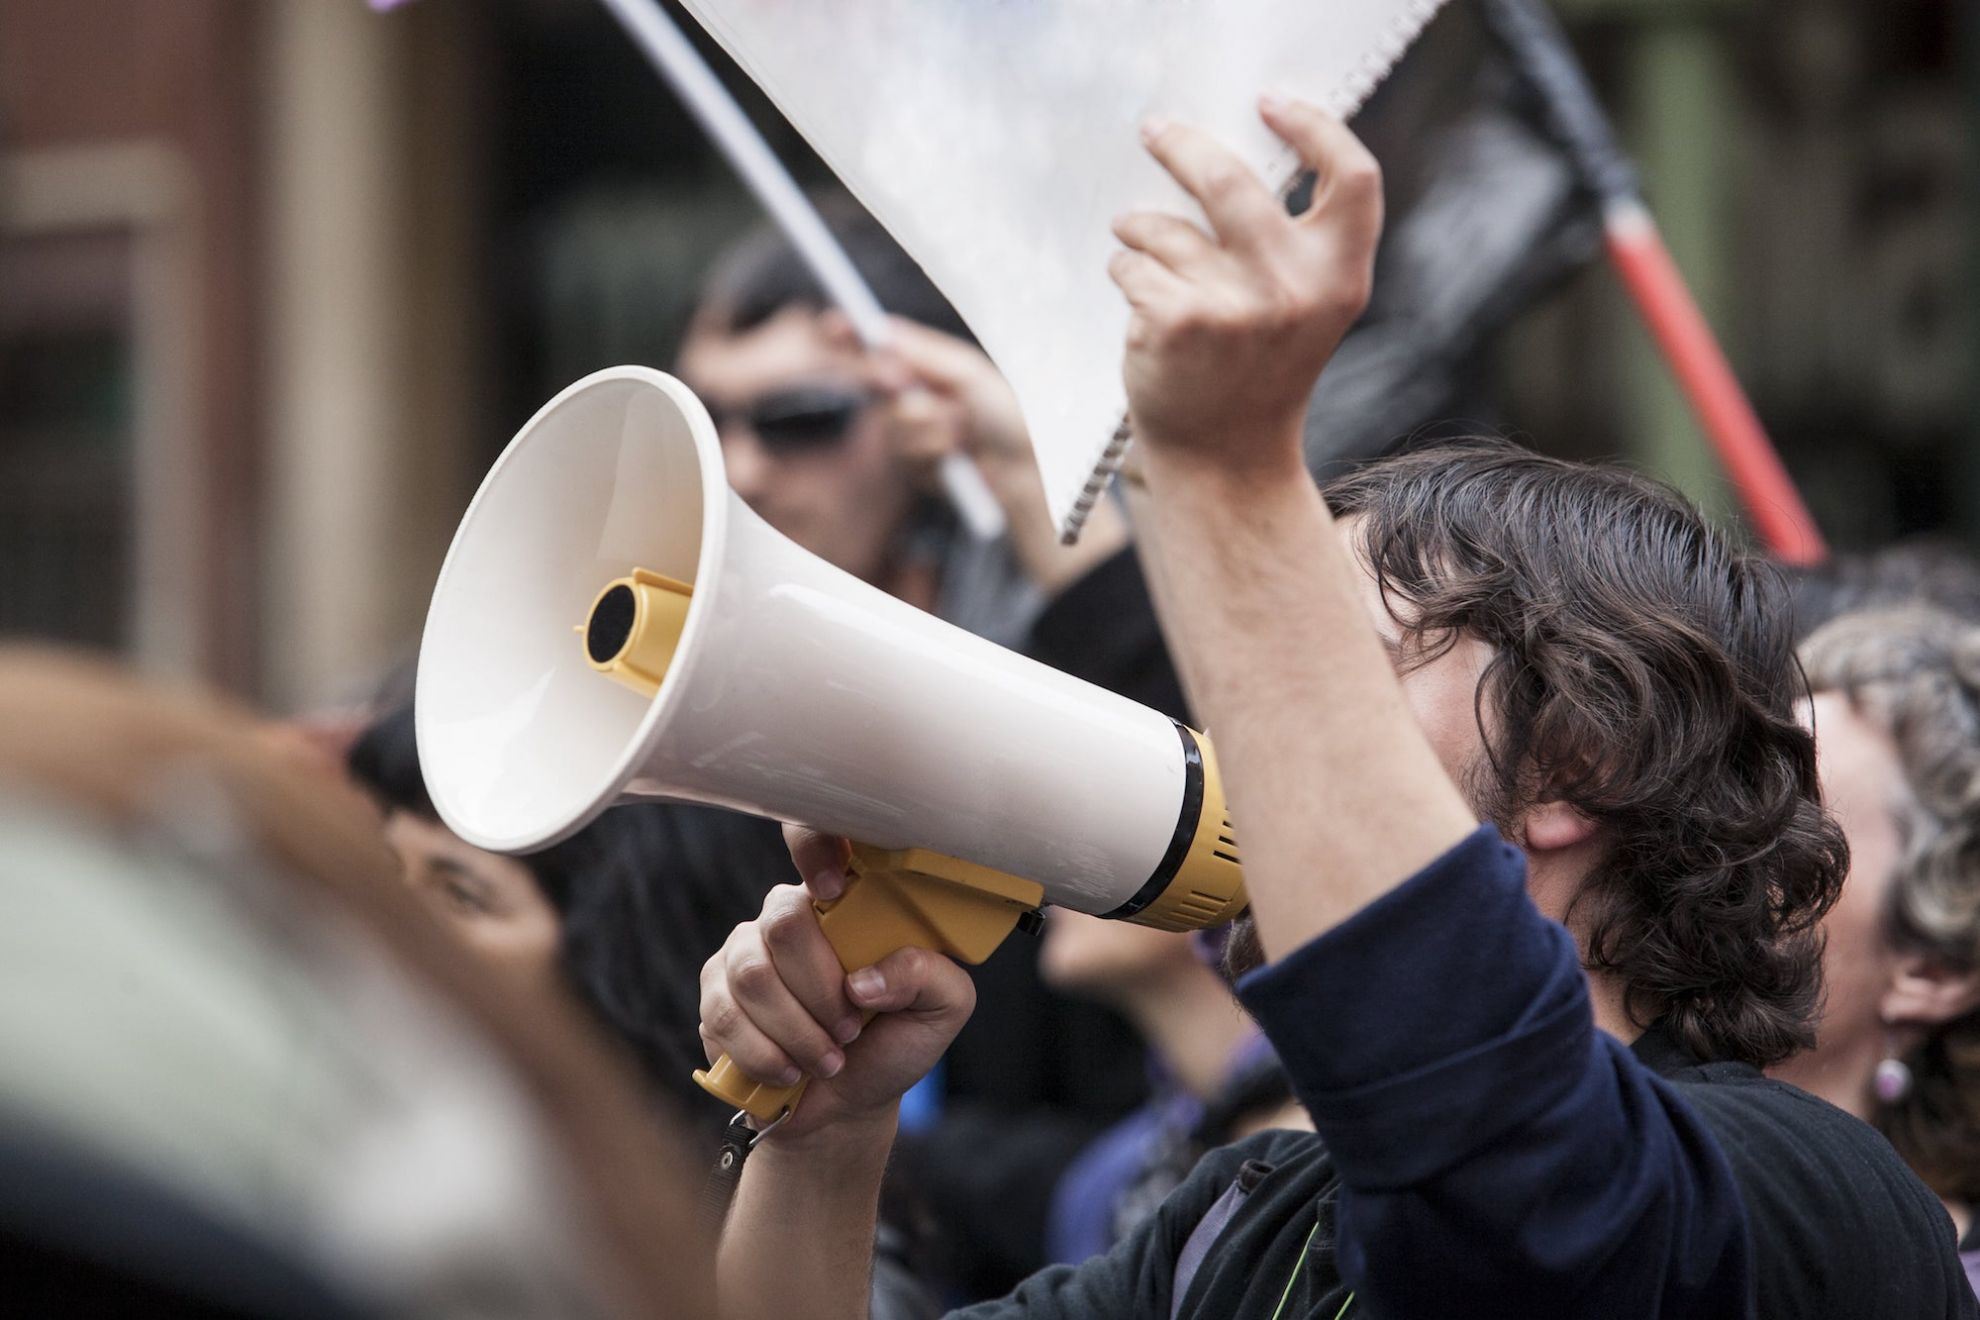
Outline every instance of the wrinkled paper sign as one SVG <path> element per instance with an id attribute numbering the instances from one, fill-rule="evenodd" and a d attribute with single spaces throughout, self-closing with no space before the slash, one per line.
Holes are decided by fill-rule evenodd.
<path id="1" fill-rule="evenodd" d="M 1440 6 L 1442 0 L 683 0 L 686 5 L 944 291 L 1016 390 L 1030 430 L 1052 512 L 1066 536 L 1074 535 L 1123 455 L 1125 396 L 1119 368 L 1129 308 L 1106 274 L 1114 216 L 1154 206 L 1197 216 L 1198 211 L 1140 148 L 1136 126 L 1156 112 L 1208 127 L 1276 184 L 1288 182 L 1297 164 L 1256 117 L 1256 98 L 1267 90 L 1302 96 L 1344 117 L 1358 107 Z"/>

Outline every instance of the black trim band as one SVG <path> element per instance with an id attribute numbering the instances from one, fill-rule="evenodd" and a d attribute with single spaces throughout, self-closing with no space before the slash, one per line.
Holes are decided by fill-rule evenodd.
<path id="1" fill-rule="evenodd" d="M 1200 746 L 1193 732 L 1179 722 L 1173 722 L 1181 740 L 1184 759 L 1185 779 L 1183 796 L 1177 824 L 1168 849 L 1152 875 L 1126 903 L 1102 915 L 1108 919 L 1123 919 L 1133 916 L 1149 906 L 1160 896 L 1175 877 L 1187 857 L 1199 826 L 1205 793 L 1203 762 Z"/>

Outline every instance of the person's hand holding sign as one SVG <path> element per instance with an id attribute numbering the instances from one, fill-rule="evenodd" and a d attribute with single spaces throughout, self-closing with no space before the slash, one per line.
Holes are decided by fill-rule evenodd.
<path id="1" fill-rule="evenodd" d="M 1148 494 L 1137 525 L 1167 638 L 1198 716 L 1214 734 L 1232 811 L 1244 838 L 1246 888 L 1263 953 L 1278 957 L 1337 925 L 1467 834 L 1475 822 L 1412 714 L 1374 624 L 1370 579 L 1355 562 L 1353 529 L 1336 527 L 1303 460 L 1303 421 L 1319 373 L 1367 304 L 1383 219 L 1382 178 L 1374 158 L 1343 124 L 1311 106 L 1266 98 L 1261 117 L 1316 174 L 1312 203 L 1296 217 L 1231 150 L 1195 127 L 1159 121 L 1144 128 L 1146 148 L 1201 206 L 1210 231 L 1174 216 L 1135 212 L 1115 223 L 1123 245 L 1109 270 L 1132 306 L 1123 371 Z M 1359 829 L 1318 829 L 1314 820 L 1331 812 L 1353 815 Z M 1349 764 L 1335 756 L 1345 746 L 1366 750 Z"/>
<path id="2" fill-rule="evenodd" d="M 1172 215 L 1140 211 L 1117 219 L 1114 231 L 1126 247 L 1113 258 L 1109 271 L 1133 308 L 1123 366 L 1136 441 L 1150 460 L 1191 458 L 1234 478 L 1261 468 L 1278 478 L 1300 470 L 1300 425 L 1319 371 L 1366 305 L 1383 215 L 1382 178 L 1374 158 L 1344 125 L 1310 106 L 1267 98 L 1260 103 L 1263 118 L 1317 174 L 1312 203 L 1295 217 L 1239 157 L 1199 128 L 1152 120 L 1142 130 L 1147 149 L 1201 205 L 1213 233 Z"/>

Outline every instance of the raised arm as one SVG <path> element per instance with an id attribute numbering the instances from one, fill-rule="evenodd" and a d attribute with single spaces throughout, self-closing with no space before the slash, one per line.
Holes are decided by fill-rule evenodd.
<path id="1" fill-rule="evenodd" d="M 1124 367 L 1148 493 L 1137 511 L 1166 632 L 1222 763 L 1261 942 L 1272 964 L 1241 983 L 1242 996 L 1274 1041 L 1342 1176 L 1335 1244 L 1342 1270 L 1367 1304 L 1391 1313 L 1634 1317 L 1741 1315 L 1749 1280 L 1743 1202 L 1725 1157 L 1690 1106 L 1593 1024 L 1588 987 L 1573 940 L 1528 897 L 1526 858 L 1476 823 L 1437 749 L 1464 763 L 1434 712 L 1473 714 L 1477 674 L 1456 673 L 1463 699 L 1429 697 L 1422 668 L 1405 694 L 1377 625 L 1387 614 L 1303 465 L 1300 420 L 1317 373 L 1364 305 L 1382 213 L 1376 165 L 1343 126 L 1307 107 L 1266 104 L 1264 118 L 1319 174 L 1312 209 L 1294 219 L 1235 158 L 1202 133 L 1157 124 L 1148 148 L 1203 205 L 1215 233 L 1157 214 L 1124 217 L 1113 273 L 1135 310 Z M 1438 728 L 1434 746 L 1411 702 Z M 1526 817 L 1527 842 L 1546 841 Z"/>
<path id="2" fill-rule="evenodd" d="M 1110 270 L 1134 308 L 1124 367 L 1148 493 L 1139 534 L 1159 589 L 1163 621 L 1198 716 L 1216 741 L 1245 852 L 1246 882 L 1266 951 L 1277 957 L 1332 928 L 1466 836 L 1476 822 L 1411 712 L 1361 595 L 1350 553 L 1304 464 L 1301 440 L 1305 407 L 1320 370 L 1365 305 L 1382 218 L 1381 176 L 1372 157 L 1343 126 L 1311 109 L 1266 101 L 1263 116 L 1319 172 L 1312 206 L 1295 219 L 1243 164 L 1203 133 L 1179 124 L 1153 124 L 1143 133 L 1149 149 L 1203 205 L 1215 234 L 1175 217 L 1144 213 L 1123 217 L 1115 230 L 1125 245 Z"/>

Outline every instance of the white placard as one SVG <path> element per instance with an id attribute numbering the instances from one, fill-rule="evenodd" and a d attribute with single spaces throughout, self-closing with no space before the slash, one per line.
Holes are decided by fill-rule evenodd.
<path id="1" fill-rule="evenodd" d="M 1158 112 L 1207 127 L 1276 183 L 1288 180 L 1296 163 L 1256 117 L 1257 96 L 1268 90 L 1301 96 L 1344 116 L 1357 109 L 1441 4 L 1441 0 L 683 0 L 946 294 L 1016 390 L 1032 437 L 1052 514 L 1069 537 L 1077 531 L 1122 455 L 1117 433 L 1126 407 L 1119 366 L 1129 309 L 1106 275 L 1113 217 L 1127 210 L 1160 207 L 1195 215 L 1194 206 L 1141 150 L 1136 126 Z"/>

